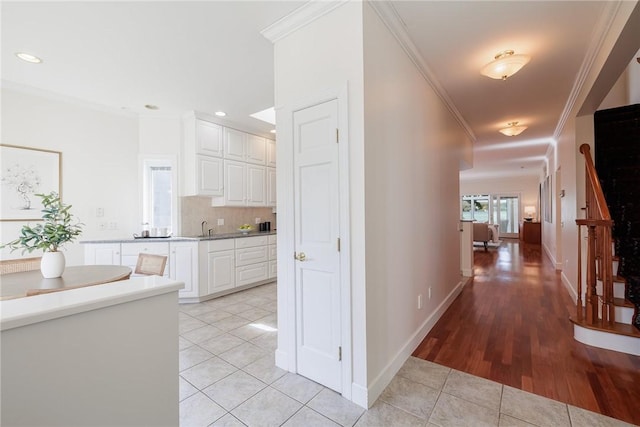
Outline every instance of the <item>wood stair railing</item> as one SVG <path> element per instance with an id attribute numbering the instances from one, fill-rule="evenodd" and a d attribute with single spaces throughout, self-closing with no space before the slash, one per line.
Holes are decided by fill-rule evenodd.
<path id="1" fill-rule="evenodd" d="M 613 280 L 612 229 L 613 223 L 591 155 L 589 145 L 584 144 L 580 146 L 580 152 L 584 155 L 586 170 L 586 218 L 575 220 L 578 227 L 578 292 L 576 318 L 578 322 L 593 327 L 597 325 L 608 329 L 616 324 L 614 303 Z M 587 240 L 585 308 L 583 310 L 582 291 L 582 227 L 587 227 Z M 598 296 L 597 285 L 599 279 L 602 284 L 602 294 Z"/>

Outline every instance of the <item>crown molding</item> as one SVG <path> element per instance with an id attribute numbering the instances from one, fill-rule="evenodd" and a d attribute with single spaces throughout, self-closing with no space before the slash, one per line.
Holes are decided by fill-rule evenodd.
<path id="1" fill-rule="evenodd" d="M 466 121 L 434 74 L 431 70 L 408 34 L 405 23 L 403 22 L 391 1 L 368 1 L 367 3 L 371 6 L 395 38 L 426 81 L 433 89 L 441 100 L 457 121 L 463 128 L 473 143 L 477 140 L 473 131 Z"/>
<path id="2" fill-rule="evenodd" d="M 596 59 L 606 39 L 620 8 L 622 1 L 617 1 L 606 2 L 605 11 L 601 15 L 594 29 L 592 37 L 582 64 L 578 72 L 572 88 L 553 135 L 553 138 L 557 141 L 560 137 L 568 119 L 584 86 L 586 80 L 594 65 Z"/>
<path id="3" fill-rule="evenodd" d="M 332 11 L 350 1 L 348 0 L 331 0 L 327 1 L 311 0 L 261 31 L 261 34 L 270 41 L 274 43 Z"/>

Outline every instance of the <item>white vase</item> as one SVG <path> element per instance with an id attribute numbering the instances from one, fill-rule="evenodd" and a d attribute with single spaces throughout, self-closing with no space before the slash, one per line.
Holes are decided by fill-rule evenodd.
<path id="1" fill-rule="evenodd" d="M 44 252 L 42 257 L 41 264 L 41 272 L 44 278 L 56 278 L 61 277 L 64 271 L 65 267 L 65 260 L 64 253 L 59 251 L 55 252 Z"/>

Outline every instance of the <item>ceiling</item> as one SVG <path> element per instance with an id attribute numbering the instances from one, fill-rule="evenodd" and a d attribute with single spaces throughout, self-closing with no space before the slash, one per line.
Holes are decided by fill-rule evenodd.
<path id="1" fill-rule="evenodd" d="M 259 32 L 303 4 L 297 1 L 99 2 L 12 2 L 2 1 L 2 83 L 4 87 L 47 92 L 132 114 L 176 116 L 190 110 L 211 113 L 221 110 L 227 113 L 226 121 L 256 132 L 267 133 L 273 126 L 248 116 L 273 105 L 273 48 Z M 610 1 L 392 1 L 392 5 L 436 83 L 458 112 L 469 133 L 474 136 L 474 169 L 462 173 L 463 177 L 527 174 L 538 175 L 584 61 L 596 41 Z M 489 79 L 478 72 L 497 53 L 507 49 L 531 55 L 531 62 L 515 75 L 504 81 Z M 520 136 L 504 137 L 497 130 L 513 120 L 529 127 Z M 19 50 L 40 56 L 44 63 L 35 65 L 18 60 L 14 55 Z M 145 110 L 144 104 L 158 105 L 157 111 Z"/>

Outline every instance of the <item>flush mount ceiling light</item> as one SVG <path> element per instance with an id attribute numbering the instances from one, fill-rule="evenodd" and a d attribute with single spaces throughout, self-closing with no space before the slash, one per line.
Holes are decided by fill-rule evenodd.
<path id="1" fill-rule="evenodd" d="M 481 70 L 481 74 L 491 78 L 505 80 L 517 72 L 530 61 L 530 56 L 522 54 L 514 54 L 514 50 L 505 50 L 505 51 L 498 53 L 493 61 L 486 65 Z"/>
<path id="2" fill-rule="evenodd" d="M 216 116 L 221 117 L 225 117 L 226 115 L 226 113 L 222 111 L 218 111 L 214 113 Z"/>
<path id="3" fill-rule="evenodd" d="M 42 63 L 42 59 L 34 55 L 28 53 L 22 52 L 16 52 L 15 55 L 20 59 L 27 62 L 32 63 L 39 64 L 37 63 Z"/>
<path id="4" fill-rule="evenodd" d="M 160 108 L 156 105 L 150 104 L 146 104 L 144 107 L 149 110 L 157 110 Z"/>
<path id="5" fill-rule="evenodd" d="M 270 132 L 271 133 L 275 134 L 276 133 L 276 129 L 271 129 Z"/>
<path id="6" fill-rule="evenodd" d="M 523 131 L 527 129 L 527 126 L 518 126 L 519 121 L 514 121 L 516 122 L 510 122 L 508 123 L 508 127 L 500 129 L 499 132 L 507 136 L 516 136 L 523 132 Z"/>

